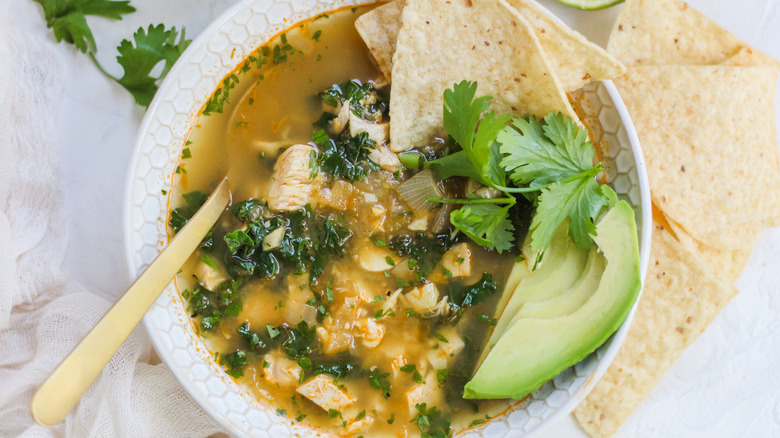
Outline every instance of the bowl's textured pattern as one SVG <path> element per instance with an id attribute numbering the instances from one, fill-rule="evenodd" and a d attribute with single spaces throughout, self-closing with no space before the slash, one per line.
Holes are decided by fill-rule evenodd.
<path id="1" fill-rule="evenodd" d="M 133 278 L 155 258 L 167 240 L 166 217 L 171 181 L 191 124 L 201 107 L 224 77 L 249 54 L 270 37 L 298 22 L 337 7 L 362 3 L 354 0 L 338 1 L 280 1 L 256 0 L 239 3 L 202 33 L 177 63 L 160 89 L 142 124 L 130 168 L 126 197 L 125 243 L 130 272 Z M 316 436 L 321 434 L 277 415 L 273 409 L 259 402 L 225 373 L 196 334 L 179 292 L 172 283 L 146 315 L 145 325 L 159 353 L 192 396 L 233 434 L 241 436 L 278 437 L 291 435 Z M 517 404 L 504 415 L 474 429 L 464 432 L 460 436 L 493 437 L 531 435 L 553 420 L 569 412 L 606 368 L 627 329 L 625 325 L 614 338 L 588 358 L 561 374 L 524 401 Z M 625 127 L 629 122 L 622 118 L 613 101 L 618 98 L 611 84 L 590 84 L 584 91 L 589 111 L 600 123 L 608 150 L 604 158 L 608 177 L 617 192 L 634 206 L 638 213 L 648 208 L 639 188 L 644 169 L 637 169 L 637 160 Z M 642 248 L 644 265 L 648 248 Z"/>

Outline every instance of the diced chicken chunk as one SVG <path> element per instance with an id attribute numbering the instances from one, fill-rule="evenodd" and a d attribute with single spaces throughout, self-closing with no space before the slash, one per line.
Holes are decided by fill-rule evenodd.
<path id="1" fill-rule="evenodd" d="M 434 372 L 432 372 L 427 374 L 423 380 L 423 383 L 415 385 L 413 388 L 405 393 L 407 404 L 411 410 L 414 410 L 416 405 L 422 403 L 426 403 L 430 406 L 435 405 L 442 399 L 441 389 L 439 388 L 437 378 Z"/>
<path id="2" fill-rule="evenodd" d="M 471 273 L 471 251 L 468 243 L 463 242 L 454 246 L 444 253 L 441 262 L 441 266 L 451 273 L 453 277 L 468 277 Z"/>
<path id="3" fill-rule="evenodd" d="M 402 165 L 396 153 L 392 152 L 386 145 L 382 145 L 370 150 L 368 157 L 370 160 L 377 164 L 383 169 L 390 172 L 395 172 L 401 169 Z"/>
<path id="4" fill-rule="evenodd" d="M 344 131 L 345 128 L 350 119 L 351 110 L 350 109 L 350 100 L 348 100 L 341 104 L 337 109 L 337 117 L 330 121 L 328 128 L 331 133 L 337 135 Z"/>
<path id="5" fill-rule="evenodd" d="M 414 219 L 410 222 L 408 226 L 409 230 L 416 231 L 423 231 L 427 230 L 428 226 L 428 216 L 421 216 L 423 217 L 418 217 Z"/>
<path id="6" fill-rule="evenodd" d="M 203 287 L 211 291 L 215 291 L 220 284 L 230 279 L 223 269 L 216 268 L 202 261 L 200 261 L 194 271 L 194 274 Z M 214 260 L 218 267 L 220 263 Z"/>
<path id="7" fill-rule="evenodd" d="M 434 311 L 437 307 L 439 296 L 438 290 L 434 283 L 429 282 L 420 287 L 416 287 L 402 296 L 408 305 L 417 313 L 422 315 L 426 315 Z"/>
<path id="8" fill-rule="evenodd" d="M 321 334 L 317 331 L 326 354 L 334 354 L 346 350 L 354 345 L 355 329 L 355 324 L 363 314 L 364 310 L 360 306 L 363 298 L 359 295 L 355 295 L 346 298 L 342 304 L 329 316 L 324 319 L 322 327 L 324 327 L 326 331 Z"/>
<path id="9" fill-rule="evenodd" d="M 463 340 L 453 328 L 445 328 L 438 332 L 441 337 L 447 340 L 447 342 L 437 340 L 438 347 L 429 350 L 427 357 L 431 365 L 435 369 L 445 369 L 456 355 L 466 346 Z"/>
<path id="10" fill-rule="evenodd" d="M 291 146 L 281 154 L 274 168 L 274 176 L 267 199 L 269 208 L 276 211 L 295 211 L 303 208 L 311 200 L 312 184 L 310 162 L 311 153 L 315 150 L 312 146 L 301 144 Z"/>
<path id="11" fill-rule="evenodd" d="M 264 356 L 264 361 L 268 363 L 264 370 L 264 378 L 267 382 L 281 386 L 295 386 L 298 382 L 302 371 L 299 365 L 293 360 L 287 357 L 281 351 L 275 351 Z"/>
<path id="12" fill-rule="evenodd" d="M 369 139 L 373 140 L 377 147 L 384 145 L 389 137 L 389 123 L 371 123 L 360 118 L 350 111 L 349 114 L 349 123 L 350 135 L 354 137 L 364 132 L 367 133 Z"/>
<path id="13" fill-rule="evenodd" d="M 366 429 L 372 425 L 374 421 L 374 418 L 370 416 L 366 416 L 358 420 L 354 420 L 347 424 L 345 428 L 345 433 L 348 435 L 354 434 L 362 431 Z"/>
<path id="14" fill-rule="evenodd" d="M 369 348 L 375 348 L 380 344 L 384 335 L 384 327 L 372 317 L 368 318 L 364 318 L 356 322 L 356 326 L 362 339 L 362 343 Z"/>
<path id="15" fill-rule="evenodd" d="M 385 247 L 378 247 L 373 244 L 369 243 L 364 245 L 355 255 L 361 267 L 367 271 L 372 272 L 379 272 L 388 270 L 393 268 L 398 260 L 398 257 L 389 249 Z"/>
<path id="16" fill-rule="evenodd" d="M 354 403 L 354 399 L 350 395 L 343 391 L 334 384 L 329 377 L 320 374 L 301 385 L 295 390 L 297 392 L 327 411 L 331 409 L 339 410 Z"/>

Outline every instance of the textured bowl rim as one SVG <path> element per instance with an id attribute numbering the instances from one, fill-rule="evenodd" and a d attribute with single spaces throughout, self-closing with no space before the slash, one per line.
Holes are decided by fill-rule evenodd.
<path id="1" fill-rule="evenodd" d="M 635 218 L 641 228 L 639 239 L 641 279 L 644 287 L 650 252 L 652 225 L 652 211 L 648 177 L 644 158 L 637 134 L 627 109 L 617 89 L 611 80 L 601 81 L 615 106 L 627 135 L 633 154 L 639 192 L 639 204 L 641 217 Z M 144 117 L 136 135 L 136 139 L 128 166 L 125 184 L 123 210 L 123 240 L 130 281 L 134 280 L 141 271 L 133 262 L 134 251 L 131 243 L 135 231 L 132 226 L 130 212 L 133 208 L 133 179 L 137 176 L 132 172 L 137 168 L 143 145 L 143 136 L 151 127 L 165 91 L 178 86 L 175 79 L 179 74 L 185 62 L 177 62 L 170 71 L 160 86 Z M 549 417 L 530 432 L 528 436 L 537 435 L 571 412 L 578 403 L 587 396 L 612 362 L 626 336 L 642 295 L 641 290 L 627 318 L 612 338 L 611 343 L 597 365 L 584 388 L 575 396 L 568 400 Z M 204 411 L 232 434 L 247 436 L 246 431 L 225 416 L 211 411 L 211 404 L 204 395 L 197 391 L 193 391 L 184 370 L 177 366 L 170 366 L 171 362 L 161 340 L 156 336 L 150 334 L 155 331 L 149 318 L 144 317 L 144 326 L 155 349 L 182 386 Z M 242 0 L 221 14 L 200 33 L 181 56 L 179 61 L 188 59 L 209 43 L 221 27 L 233 19 L 233 17 L 257 0 Z M 538 6 L 557 21 L 563 22 L 543 6 Z M 366 0 L 365 5 L 375 1 Z"/>

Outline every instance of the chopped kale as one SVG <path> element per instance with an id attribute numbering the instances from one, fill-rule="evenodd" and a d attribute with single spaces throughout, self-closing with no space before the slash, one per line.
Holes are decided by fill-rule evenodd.
<path id="1" fill-rule="evenodd" d="M 220 355 L 219 363 L 223 366 L 227 374 L 234 378 L 238 378 L 244 375 L 243 367 L 247 364 L 247 357 L 245 352 L 239 349 L 231 353 Z"/>
<path id="2" fill-rule="evenodd" d="M 370 150 L 376 147 L 376 143 L 368 137 L 368 133 L 363 132 L 353 137 L 346 131 L 336 138 L 332 138 L 323 130 L 317 130 L 312 135 L 312 140 L 317 144 L 319 151 L 317 162 L 319 169 L 325 173 L 337 178 L 343 178 L 353 183 L 364 178 L 368 171 L 368 157 Z"/>
<path id="3" fill-rule="evenodd" d="M 186 206 L 179 207 L 172 210 L 169 224 L 176 234 L 184 227 L 187 222 L 205 202 L 208 198 L 208 194 L 201 191 L 193 191 L 182 195 L 182 196 L 186 202 Z"/>
<path id="4" fill-rule="evenodd" d="M 427 408 L 427 403 L 423 403 L 414 405 L 418 412 L 412 420 L 419 428 L 421 432 L 421 438 L 446 438 L 451 436 L 450 420 L 444 417 L 441 411 L 435 407 Z"/>
<path id="5" fill-rule="evenodd" d="M 242 303 L 240 300 L 240 293 L 241 279 L 223 283 L 217 287 L 216 291 L 211 291 L 202 286 L 198 286 L 195 290 L 188 294 L 189 300 L 187 310 L 194 317 L 199 316 L 203 318 L 198 326 L 201 331 L 206 332 L 211 330 L 219 324 L 223 316 L 237 316 L 240 312 L 242 308 Z"/>
<path id="6" fill-rule="evenodd" d="M 416 269 L 419 277 L 425 277 L 431 273 L 446 251 L 451 247 L 454 242 L 447 234 L 434 235 L 430 235 L 424 232 L 417 232 L 412 235 L 405 235 L 393 236 L 390 241 L 389 246 L 397 255 L 404 257 L 411 257 L 415 262 L 409 262 L 409 270 Z"/>
<path id="7" fill-rule="evenodd" d="M 316 326 L 309 327 L 305 321 L 301 321 L 296 328 L 283 327 L 284 333 L 284 339 L 281 344 L 283 350 L 289 357 L 296 358 L 308 355 L 312 353 L 316 339 Z"/>
<path id="8" fill-rule="evenodd" d="M 369 83 L 363 83 L 357 79 L 353 79 L 343 83 L 335 84 L 328 89 L 319 94 L 323 102 L 334 107 L 338 107 L 348 101 L 352 112 L 359 117 L 365 120 L 376 122 L 381 121 L 383 117 L 387 115 L 389 110 L 389 99 L 386 94 Z"/>
<path id="9" fill-rule="evenodd" d="M 449 300 L 451 305 L 456 308 L 470 307 L 483 302 L 496 292 L 497 288 L 497 283 L 492 281 L 492 275 L 488 273 L 483 273 L 481 279 L 474 284 L 463 288 L 451 288 Z"/>
<path id="10" fill-rule="evenodd" d="M 318 236 L 314 248 L 315 252 L 310 274 L 311 281 L 315 281 L 322 273 L 330 255 L 335 255 L 339 256 L 343 255 L 345 251 L 344 247 L 346 243 L 351 237 L 352 233 L 349 229 L 338 224 L 329 217 L 318 229 Z"/>

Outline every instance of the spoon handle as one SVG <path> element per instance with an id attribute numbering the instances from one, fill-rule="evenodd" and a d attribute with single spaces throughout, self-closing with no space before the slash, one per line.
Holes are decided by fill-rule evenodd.
<path id="1" fill-rule="evenodd" d="M 231 194 L 225 178 L 198 211 L 97 324 L 58 366 L 43 383 L 32 398 L 30 408 L 33 418 L 41 425 L 51 427 L 61 422 L 74 407 L 115 353 L 159 296 L 215 223 L 230 201 Z"/>

